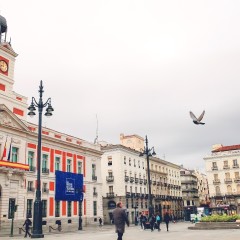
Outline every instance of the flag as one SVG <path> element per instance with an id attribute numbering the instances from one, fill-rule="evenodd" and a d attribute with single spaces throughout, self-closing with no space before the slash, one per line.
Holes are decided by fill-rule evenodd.
<path id="1" fill-rule="evenodd" d="M 11 138 L 10 147 L 9 148 L 7 161 L 10 161 L 11 157 L 12 145 L 12 140 Z"/>
<path id="2" fill-rule="evenodd" d="M 6 149 L 7 137 L 6 139 L 3 151 L 2 155 L 1 160 L 5 160 L 3 159 L 6 158 Z"/>

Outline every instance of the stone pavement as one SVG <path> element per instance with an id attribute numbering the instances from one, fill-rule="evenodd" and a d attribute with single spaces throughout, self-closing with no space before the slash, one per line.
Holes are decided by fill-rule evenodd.
<path id="1" fill-rule="evenodd" d="M 157 240 L 161 239 L 174 240 L 233 240 L 239 240 L 240 236 L 240 229 L 202 230 L 189 230 L 188 227 L 192 225 L 192 223 L 186 222 L 180 222 L 175 224 L 171 223 L 169 227 L 169 232 L 166 231 L 165 223 L 161 224 L 161 232 L 156 231 L 152 232 L 149 230 L 141 230 L 139 226 L 134 226 L 126 227 L 126 231 L 123 237 L 123 240 Z M 80 239 L 89 240 L 117 240 L 117 236 L 114 230 L 114 226 L 107 225 L 102 227 L 85 227 L 83 231 L 70 232 L 58 233 L 51 233 L 45 234 L 44 239 L 51 240 L 82 240 Z M 12 237 L 1 237 L 1 240 L 12 240 L 16 239 L 18 240 L 23 238 L 23 235 L 20 235 Z"/>

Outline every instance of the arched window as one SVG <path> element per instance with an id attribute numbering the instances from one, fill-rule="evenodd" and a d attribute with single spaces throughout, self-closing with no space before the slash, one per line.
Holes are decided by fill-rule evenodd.
<path id="1" fill-rule="evenodd" d="M 230 194 L 232 193 L 232 189 L 231 185 L 228 185 L 227 188 L 227 193 Z"/>
<path id="2" fill-rule="evenodd" d="M 220 187 L 218 186 L 216 186 L 215 190 L 216 188 L 216 195 L 220 195 L 221 191 L 220 193 Z"/>

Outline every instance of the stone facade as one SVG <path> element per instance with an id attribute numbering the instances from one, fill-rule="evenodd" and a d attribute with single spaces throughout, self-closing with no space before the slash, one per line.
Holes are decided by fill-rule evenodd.
<path id="1" fill-rule="evenodd" d="M 236 213 L 240 214 L 240 173 L 239 169 L 240 155 L 240 145 L 223 146 L 219 144 L 212 147 L 212 151 L 210 155 L 204 158 L 209 187 L 209 192 L 211 203 L 211 208 L 215 211 L 219 212 Z"/>

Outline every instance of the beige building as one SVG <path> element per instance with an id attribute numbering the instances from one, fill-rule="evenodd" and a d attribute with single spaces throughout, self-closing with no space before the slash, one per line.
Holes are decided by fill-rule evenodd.
<path id="1" fill-rule="evenodd" d="M 240 155 L 240 145 L 224 146 L 220 144 L 216 145 L 213 145 L 211 155 L 204 157 L 209 187 L 209 192 L 212 210 L 218 212 L 236 213 L 240 214 L 240 173 L 239 169 Z"/>
<path id="2" fill-rule="evenodd" d="M 120 139 L 121 144 L 115 145 L 111 145 L 105 144 L 102 148 L 103 153 L 101 161 L 102 165 L 103 187 L 103 201 L 104 219 L 106 222 L 110 222 L 112 217 L 112 211 L 115 207 L 118 201 L 122 201 L 126 208 L 131 222 L 134 222 L 136 216 L 141 212 L 148 214 L 148 182 L 146 157 L 139 156 L 144 147 L 144 139 L 137 135 L 124 136 L 122 133 Z M 162 214 L 168 210 L 173 215 L 179 218 L 182 216 L 182 201 L 181 192 L 180 171 L 180 167 L 176 165 L 160 159 L 156 157 L 150 157 L 150 170 L 151 188 L 154 211 Z"/>
<path id="3" fill-rule="evenodd" d="M 98 217 L 102 217 L 103 213 L 102 208 L 102 187 L 101 166 L 100 161 L 102 152 L 99 145 L 88 142 L 80 138 L 76 137 L 44 127 L 42 128 L 41 185 L 42 199 L 43 207 L 42 211 L 44 223 L 43 230 L 47 232 L 49 226 L 55 227 L 56 220 L 62 220 L 62 229 L 77 229 L 79 216 L 80 211 L 82 213 L 83 221 L 83 225 L 90 224 L 97 224 Z M 27 117 L 28 109 L 27 98 L 13 91 L 14 83 L 14 71 L 16 54 L 11 45 L 2 38 L 3 34 L 6 32 L 1 32 L 0 37 L 0 135 L 0 232 L 10 228 L 11 220 L 10 212 L 12 203 L 18 206 L 15 216 L 15 220 L 14 231 L 18 231 L 18 227 L 22 227 L 24 221 L 26 216 L 33 217 L 33 204 L 35 199 L 37 172 L 36 174 L 37 158 L 38 130 L 38 125 L 28 122 Z M 55 201 L 55 194 L 56 186 L 55 177 L 55 170 L 79 174 L 83 174 L 84 178 L 84 198 L 81 209 L 78 201 Z M 6 28 L 6 20 L 0 16 L 0 22 L 2 31 Z M 35 93 L 29 93 L 30 96 Z"/>

